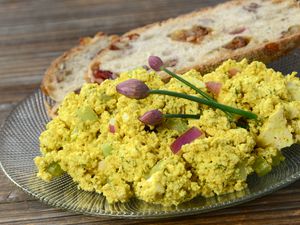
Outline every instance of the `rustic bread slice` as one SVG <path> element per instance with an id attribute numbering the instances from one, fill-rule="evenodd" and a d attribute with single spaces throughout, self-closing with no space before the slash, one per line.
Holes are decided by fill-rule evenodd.
<path id="1" fill-rule="evenodd" d="M 84 76 L 87 71 L 87 66 L 97 53 L 108 46 L 112 40 L 116 39 L 116 36 L 108 36 L 103 33 L 97 33 L 93 38 L 87 37 L 81 39 L 79 45 L 73 48 L 66 52 L 55 60 L 52 63 L 45 73 L 41 86 L 41 88 L 45 94 L 50 96 L 54 101 L 59 104 L 67 93 L 78 90 L 85 83 Z M 48 107 L 50 111 L 49 112 L 51 115 L 51 107 Z M 53 107 L 56 111 L 57 105 Z"/>
<path id="2" fill-rule="evenodd" d="M 229 58 L 236 59 L 248 58 L 250 60 L 259 60 L 267 62 L 280 56 L 286 53 L 300 44 L 300 11 L 299 2 L 292 0 L 235 0 L 210 8 L 204 9 L 161 22 L 150 25 L 130 31 L 114 41 L 109 47 L 96 56 L 89 66 L 87 77 L 92 82 L 97 81 L 97 74 L 106 73 L 120 74 L 120 72 L 130 70 L 143 65 L 147 64 L 147 58 L 151 55 L 156 55 L 161 57 L 166 64 L 176 72 L 181 73 L 193 68 L 205 72 L 213 69 L 223 61 Z"/>

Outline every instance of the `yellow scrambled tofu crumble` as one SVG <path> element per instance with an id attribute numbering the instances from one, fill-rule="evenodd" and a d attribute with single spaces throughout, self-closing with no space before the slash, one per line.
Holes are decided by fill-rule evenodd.
<path id="1" fill-rule="evenodd" d="M 42 154 L 34 159 L 39 171 L 37 175 L 46 182 L 66 171 L 81 189 L 103 194 L 110 203 L 128 201 L 132 196 L 151 203 L 169 205 L 176 205 L 200 195 L 206 197 L 242 190 L 247 186 L 246 180 L 248 175 L 255 171 L 260 175 L 264 175 L 282 160 L 281 149 L 300 141 L 300 80 L 293 73 L 287 76 L 266 67 L 263 63 L 255 62 L 248 64 L 246 60 L 239 62 L 228 60 L 213 72 L 203 76 L 193 69 L 181 76 L 209 94 L 204 82 L 212 81 L 221 83 L 222 87 L 218 96 L 214 96 L 218 102 L 257 114 L 258 120 L 247 120 L 247 127 L 240 127 L 223 112 L 195 102 L 164 95 L 150 95 L 146 98 L 138 100 L 128 98 L 116 92 L 116 85 L 131 78 L 142 80 L 152 89 L 162 89 L 196 95 L 196 92 L 173 78 L 167 83 L 162 82 L 159 75 L 141 68 L 123 73 L 115 80 L 106 80 L 101 84 L 85 84 L 82 88 L 80 94 L 71 93 L 67 95 L 59 109 L 58 116 L 47 124 L 46 130 L 40 135 L 40 146 Z M 164 113 L 201 114 L 200 119 L 167 119 L 161 126 L 147 127 L 137 119 L 146 112 L 153 109 L 159 109 Z M 204 133 L 205 137 L 199 138 L 183 146 L 176 155 L 169 148 L 175 139 L 191 127 L 196 127 Z M 115 132 L 110 132 L 109 126 L 114 126 Z M 232 68 L 236 74 L 232 75 Z"/>

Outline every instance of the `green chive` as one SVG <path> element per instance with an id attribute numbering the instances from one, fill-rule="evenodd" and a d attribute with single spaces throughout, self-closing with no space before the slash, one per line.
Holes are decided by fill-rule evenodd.
<path id="1" fill-rule="evenodd" d="M 235 108 L 230 106 L 224 105 L 220 103 L 206 99 L 201 98 L 194 96 L 189 95 L 171 91 L 163 90 L 149 90 L 148 94 L 157 94 L 166 95 L 170 96 L 177 97 L 190 100 L 196 102 L 200 103 L 225 111 L 243 116 L 249 119 L 256 119 L 257 117 L 257 115 L 248 111 L 243 110 Z"/>
<path id="2" fill-rule="evenodd" d="M 200 114 L 163 114 L 163 117 L 166 118 L 185 118 L 198 119 L 200 118 Z"/>
<path id="3" fill-rule="evenodd" d="M 161 69 L 176 79 L 180 81 L 188 86 L 204 97 L 209 100 L 214 100 L 211 96 L 204 92 L 188 81 L 181 77 L 169 70 L 163 67 L 161 67 Z"/>
<path id="4" fill-rule="evenodd" d="M 194 85 L 180 76 L 179 76 L 166 68 L 165 69 L 163 66 L 159 68 L 164 71 L 170 75 L 174 78 L 180 81 L 188 86 L 204 97 L 209 100 L 216 101 L 216 100 L 206 93 L 202 91 L 202 90 L 198 88 Z M 225 115 L 226 114 L 230 120 L 232 119 L 232 115 L 228 112 L 224 111 Z"/>

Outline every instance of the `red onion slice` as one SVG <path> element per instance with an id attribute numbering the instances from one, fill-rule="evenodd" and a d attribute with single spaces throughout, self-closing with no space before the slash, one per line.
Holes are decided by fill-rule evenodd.
<path id="1" fill-rule="evenodd" d="M 205 133 L 201 132 L 198 128 L 194 127 L 192 127 L 180 136 L 172 143 L 170 147 L 171 147 L 172 152 L 175 154 L 180 151 L 180 150 L 183 145 L 191 143 L 193 141 L 201 136 L 205 135 L 203 134 Z"/>
<path id="2" fill-rule="evenodd" d="M 115 133 L 116 131 L 115 126 L 111 124 L 109 124 L 109 132 L 111 133 Z"/>
<path id="3" fill-rule="evenodd" d="M 222 85 L 220 82 L 216 82 L 210 81 L 205 83 L 207 89 L 212 93 L 216 95 L 218 95 L 220 92 Z"/>
<path id="4" fill-rule="evenodd" d="M 231 78 L 237 74 L 239 71 L 240 73 L 240 70 L 236 68 L 230 68 L 228 71 L 228 76 Z"/>
<path id="5" fill-rule="evenodd" d="M 109 121 L 109 132 L 114 134 L 116 132 L 116 128 L 115 125 L 116 121 L 115 118 L 111 118 Z"/>

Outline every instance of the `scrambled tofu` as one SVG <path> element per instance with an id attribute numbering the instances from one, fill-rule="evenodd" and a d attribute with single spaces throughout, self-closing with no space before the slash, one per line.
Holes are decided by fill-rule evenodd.
<path id="1" fill-rule="evenodd" d="M 239 62 L 228 60 L 213 72 L 203 76 L 193 69 L 182 76 L 204 91 L 210 94 L 219 102 L 234 107 L 252 112 L 258 115 L 258 120 L 245 120 L 236 116 L 231 117 L 219 110 L 183 99 L 162 95 L 152 95 L 140 100 L 131 99 L 117 93 L 116 85 L 130 78 L 142 80 L 152 89 L 162 89 L 197 95 L 193 90 L 173 78 L 167 83 L 162 82 L 159 75 L 141 68 L 123 73 L 115 80 L 107 80 L 100 84 L 85 84 L 79 94 L 71 93 L 65 98 L 59 109 L 58 116 L 47 124 L 46 130 L 40 135 L 40 145 L 42 156 L 35 157 L 35 162 L 39 170 L 37 176 L 44 180 L 49 181 L 65 172 L 71 176 L 81 189 L 102 193 L 110 203 L 128 201 L 132 196 L 151 203 L 169 205 L 176 205 L 200 195 L 206 197 L 242 190 L 247 186 L 246 180 L 248 175 L 254 172 L 263 176 L 284 159 L 280 152 L 284 148 L 300 141 L 300 81 L 295 72 L 287 76 L 266 67 L 263 63 L 255 62 L 248 64 L 246 60 Z M 167 119 L 160 126 L 150 127 L 140 122 L 138 118 L 146 112 L 153 109 L 159 109 L 164 113 L 201 114 L 200 119 Z M 170 146 L 183 132 L 192 127 L 196 127 L 206 135 L 182 146 L 176 155 L 170 150 Z M 212 93 L 206 87 L 206 82 L 216 82 L 222 86 L 217 95 Z"/>

